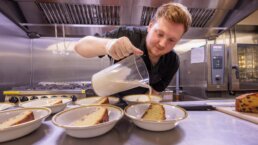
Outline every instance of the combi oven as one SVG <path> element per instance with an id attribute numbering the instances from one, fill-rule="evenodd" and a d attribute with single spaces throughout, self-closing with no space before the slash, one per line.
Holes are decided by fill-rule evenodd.
<path id="1" fill-rule="evenodd" d="M 233 44 L 229 50 L 229 57 L 230 63 L 229 70 L 230 68 L 229 81 L 230 81 L 229 86 L 229 90 L 231 91 L 252 90 L 258 90 L 258 44 Z"/>
<path id="2" fill-rule="evenodd" d="M 245 91 L 249 91 L 258 90 L 258 44 L 234 44 L 230 45 L 218 44 L 208 44 L 195 48 L 193 48 L 189 51 L 180 55 L 180 86 L 183 90 L 184 93 L 202 98 L 224 97 L 236 92 Z"/>

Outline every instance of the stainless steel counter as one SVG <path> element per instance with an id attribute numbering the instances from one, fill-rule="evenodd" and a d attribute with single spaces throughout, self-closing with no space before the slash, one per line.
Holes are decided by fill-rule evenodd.
<path id="1" fill-rule="evenodd" d="M 39 129 L 24 137 L 11 141 L 0 144 L 3 145 L 15 145 L 19 144 L 30 145 L 85 145 L 89 144 L 90 145 L 160 145 L 228 145 L 257 145 L 258 125 L 237 118 L 220 112 L 214 111 L 188 111 L 189 115 L 188 118 L 183 121 L 175 128 L 169 131 L 161 132 L 153 132 L 144 130 L 137 127 L 131 122 L 126 118 L 122 119 L 111 131 L 101 136 L 93 138 L 87 139 L 79 139 L 71 137 L 65 134 L 64 130 L 57 127 L 52 124 L 51 120 L 52 116 L 48 117 Z"/>

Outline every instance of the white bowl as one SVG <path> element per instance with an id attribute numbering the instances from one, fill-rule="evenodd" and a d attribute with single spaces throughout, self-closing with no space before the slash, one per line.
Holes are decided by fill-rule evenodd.
<path id="1" fill-rule="evenodd" d="M 55 125 L 64 128 L 66 133 L 71 136 L 79 138 L 86 138 L 95 137 L 103 134 L 111 130 L 119 120 L 123 117 L 124 113 L 122 109 L 118 107 L 111 105 L 106 104 L 102 105 L 94 105 L 82 106 L 77 108 L 73 108 L 68 110 L 63 111 L 53 116 L 52 121 Z M 87 114 L 91 112 L 97 107 L 99 107 L 100 106 L 107 107 L 108 111 L 109 119 L 109 121 L 92 126 L 85 127 L 77 126 L 71 126 L 70 124 L 76 120 L 80 119 L 84 114 Z"/>
<path id="2" fill-rule="evenodd" d="M 149 100 L 149 98 L 147 94 L 141 94 L 137 95 L 130 95 L 123 97 L 123 100 L 127 102 L 128 105 L 131 105 L 141 103 L 147 103 Z M 151 102 L 157 102 L 157 103 L 161 101 L 162 99 L 162 97 L 160 96 L 154 95 L 149 96 L 151 97 Z"/>
<path id="3" fill-rule="evenodd" d="M 92 105 L 99 99 L 101 98 L 98 96 L 94 96 L 96 97 L 91 97 L 80 99 L 75 102 L 75 104 L 83 106 L 84 105 Z M 119 98 L 115 97 L 113 97 L 109 96 L 108 99 L 110 104 L 114 105 L 119 102 Z"/>
<path id="4" fill-rule="evenodd" d="M 1 130 L 0 128 L 0 142 L 3 142 L 15 139 L 26 135 L 37 129 L 42 123 L 46 117 L 47 118 L 51 113 L 51 110 L 47 108 L 21 108 L 23 109 L 9 110 L 0 112 L 0 122 L 2 122 L 9 119 L 9 118 L 19 114 L 19 113 L 24 111 L 29 110 L 33 111 L 34 117 L 35 118 L 34 120 L 23 123 L 6 128 L 5 128 Z"/>
<path id="5" fill-rule="evenodd" d="M 179 122 L 184 119 L 188 116 L 186 111 L 182 108 L 177 106 L 162 104 L 165 110 L 165 114 L 166 120 L 159 121 L 155 121 L 145 120 L 141 118 L 142 116 L 148 108 L 150 104 L 151 103 L 145 103 L 141 104 L 137 104 L 128 106 L 125 108 L 125 115 L 131 119 L 132 119 L 135 125 L 141 128 L 152 131 L 164 131 L 169 130 L 173 128 L 178 125 Z"/>
<path id="6" fill-rule="evenodd" d="M 0 103 L 0 111 L 5 110 L 14 106 L 15 106 L 15 104 L 6 102 L 2 102 L 4 103 Z"/>
<path id="7" fill-rule="evenodd" d="M 26 108 L 41 107 L 45 107 L 51 109 L 52 113 L 56 113 L 61 111 L 64 110 L 68 103 L 72 101 L 70 98 L 60 98 L 62 99 L 62 103 L 60 104 L 53 105 L 49 105 L 48 101 L 52 100 L 57 98 L 45 98 L 43 99 L 38 99 L 25 102 L 18 104 L 22 107 Z"/>

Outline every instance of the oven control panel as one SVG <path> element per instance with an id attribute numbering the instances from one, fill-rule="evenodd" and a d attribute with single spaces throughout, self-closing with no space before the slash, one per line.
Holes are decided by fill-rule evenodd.
<path id="1" fill-rule="evenodd" d="M 224 64 L 225 56 L 225 45 L 221 44 L 211 44 L 210 49 L 211 53 L 211 78 L 212 76 L 211 80 L 213 85 L 220 85 L 224 84 L 224 79 L 225 63 Z"/>

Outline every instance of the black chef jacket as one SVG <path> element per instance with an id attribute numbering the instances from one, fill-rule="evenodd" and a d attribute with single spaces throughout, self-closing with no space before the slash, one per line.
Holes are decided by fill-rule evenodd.
<path id="1" fill-rule="evenodd" d="M 140 57 L 142 57 L 145 63 L 149 73 L 150 85 L 155 90 L 160 92 L 164 90 L 169 84 L 179 67 L 179 59 L 177 54 L 173 51 L 172 51 L 168 53 L 163 56 L 161 56 L 157 64 L 153 66 L 149 58 L 146 45 L 146 40 L 147 30 L 144 26 L 144 28 L 136 27 L 120 27 L 112 31 L 106 33 L 101 36 L 98 34 L 94 35 L 98 37 L 109 38 L 119 38 L 124 36 L 128 38 L 135 47 L 141 49 L 144 53 L 145 54 Z M 134 94 L 142 94 L 147 93 L 148 89 L 140 87 L 138 87 L 133 89 L 118 93 L 118 96 L 124 96 Z"/>

